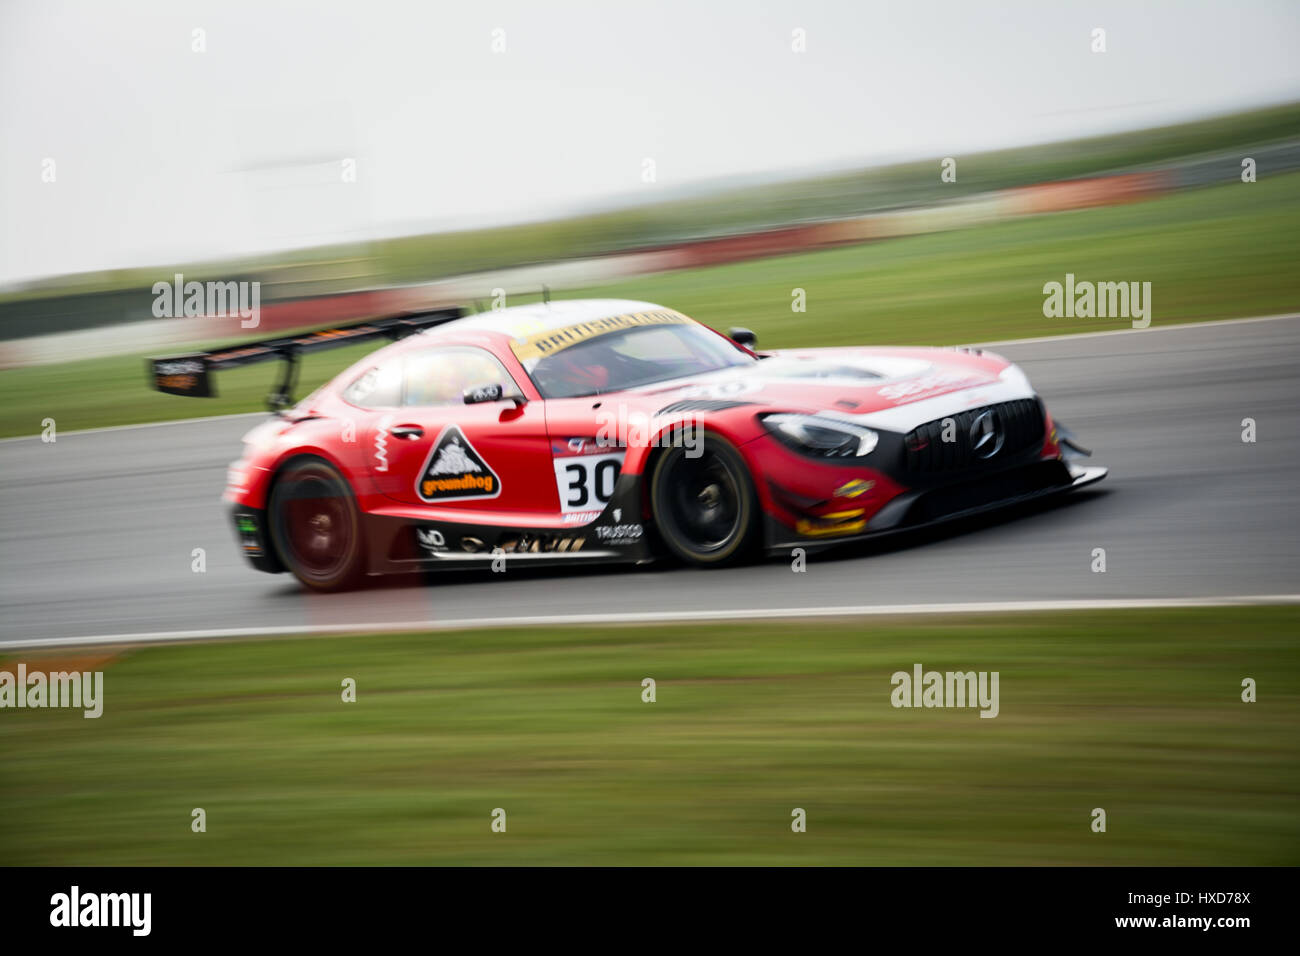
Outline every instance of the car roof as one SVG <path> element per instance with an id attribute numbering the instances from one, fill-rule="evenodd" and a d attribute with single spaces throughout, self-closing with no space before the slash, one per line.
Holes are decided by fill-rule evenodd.
<path id="1" fill-rule="evenodd" d="M 443 333 L 450 335 L 471 332 L 493 332 L 519 338 L 564 328 L 581 323 L 650 310 L 666 310 L 663 306 L 643 301 L 619 299 L 576 299 L 527 304 L 478 313 L 429 330 L 428 335 Z"/>

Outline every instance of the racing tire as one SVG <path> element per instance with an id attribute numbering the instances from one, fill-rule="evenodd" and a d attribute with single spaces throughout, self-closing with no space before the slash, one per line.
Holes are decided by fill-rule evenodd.
<path id="1" fill-rule="evenodd" d="M 278 476 L 271 494 L 268 511 L 271 540 L 284 566 L 306 587 L 319 591 L 340 591 L 356 586 L 364 572 L 364 551 L 359 509 L 347 483 L 334 467 L 319 459 L 305 458 L 289 463 Z"/>
<path id="2" fill-rule="evenodd" d="M 729 441 L 708 432 L 700 446 L 702 453 L 692 459 L 684 447 L 671 447 L 654 461 L 650 482 L 651 510 L 660 539 L 672 554 L 686 563 L 699 566 L 720 566 L 736 563 L 752 556 L 759 536 L 760 508 L 749 471 L 741 455 Z"/>

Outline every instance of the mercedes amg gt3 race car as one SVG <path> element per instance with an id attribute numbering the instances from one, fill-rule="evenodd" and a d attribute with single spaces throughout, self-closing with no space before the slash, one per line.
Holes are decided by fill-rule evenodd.
<path id="1" fill-rule="evenodd" d="M 744 328 L 723 335 L 669 308 L 633 300 L 546 301 L 467 316 L 454 309 L 359 323 L 225 350 L 150 360 L 151 382 L 164 393 L 214 395 L 214 371 L 264 360 L 284 359 L 284 374 L 268 400 L 277 414 L 245 435 L 243 456 L 229 468 L 226 492 L 240 546 L 255 568 L 292 574 L 311 589 L 334 590 L 356 584 L 362 576 L 491 561 L 639 563 L 667 556 L 696 566 L 724 565 L 758 553 L 823 547 L 942 522 L 1087 485 L 1104 477 L 1107 469 L 1075 465 L 1064 449 L 1087 455 L 1051 417 L 1019 368 L 991 352 L 933 348 L 831 348 L 762 352 Z M 291 398 L 299 354 L 380 338 L 395 339 L 298 403 Z"/>

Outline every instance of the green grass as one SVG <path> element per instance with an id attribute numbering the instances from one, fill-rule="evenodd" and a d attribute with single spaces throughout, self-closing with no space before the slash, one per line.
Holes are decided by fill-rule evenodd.
<path id="1" fill-rule="evenodd" d="M 842 217 L 880 209 L 929 204 L 1032 183 L 1092 176 L 1123 169 L 1166 164 L 1194 156 L 1226 152 L 1246 156 L 1262 145 L 1300 136 L 1300 103 L 1289 103 L 1174 125 L 982 153 L 957 153 L 959 172 L 957 183 L 941 183 L 938 174 L 941 155 L 915 161 L 739 187 L 723 185 L 696 195 L 550 221 L 393 238 L 359 245 L 341 245 L 283 252 L 272 262 L 182 263 L 84 274 L 74 277 L 76 288 L 87 292 L 151 286 L 158 276 L 181 272 L 194 279 L 222 278 L 251 269 L 263 270 L 266 281 L 302 266 L 315 273 L 323 262 L 343 260 L 370 264 L 376 281 L 416 282 L 466 273 L 604 253 L 704 236 L 749 231 L 813 219 Z M 0 304 L 67 293 L 70 278 L 61 276 L 12 293 L 0 293 Z"/>
<path id="2" fill-rule="evenodd" d="M 1055 214 L 976 228 L 651 276 L 562 293 L 567 297 L 606 295 L 647 299 L 672 306 L 720 329 L 739 324 L 756 330 L 765 348 L 857 344 L 951 344 L 1128 327 L 1128 320 L 1044 318 L 1042 285 L 1073 272 L 1079 279 L 1152 282 L 1153 325 L 1293 311 L 1300 306 L 1300 172 L 1247 183 L 1196 190 L 1138 204 Z M 105 358 L 0 372 L 0 436 L 37 434 L 45 417 L 54 417 L 62 430 L 257 410 L 274 374 L 266 365 L 219 373 L 220 398 L 201 400 L 161 395 L 147 389 L 142 356 Z M 311 356 L 304 362 L 302 394 L 366 353 L 359 347 Z M 791 312 L 791 289 L 807 291 L 807 313 Z"/>
<path id="3" fill-rule="evenodd" d="M 758 332 L 761 345 L 773 347 L 867 344 L 949 344 L 1127 328 L 1129 319 L 1044 318 L 1042 285 L 1073 272 L 1078 280 L 1152 282 L 1153 325 L 1294 311 L 1300 306 L 1300 173 L 1261 182 L 1190 191 L 1143 203 L 1054 214 L 974 228 L 724 266 L 663 274 L 572 293 L 635 296 L 665 302 L 716 327 L 743 325 Z M 791 312 L 791 291 L 797 287 L 807 291 L 807 313 Z"/>
<path id="4" fill-rule="evenodd" d="M 517 630 L 182 645 L 134 650 L 105 664 L 105 715 L 89 721 L 76 711 L 0 711 L 0 859 L 12 864 L 1021 864 L 1294 865 L 1300 861 L 1299 609 L 1237 608 L 890 621 L 761 623 Z M 1001 714 L 984 720 L 974 710 L 892 709 L 890 675 L 919 662 L 928 669 L 999 671 Z M 1239 700 L 1244 676 L 1258 681 L 1258 704 Z M 807 833 L 790 832 L 791 809 L 807 810 Z M 207 810 L 207 833 L 189 830 L 194 807 Z M 1094 807 L 1108 811 L 1107 833 L 1089 829 Z M 340 701 L 340 682 L 357 681 L 358 703 Z M 657 680 L 657 703 L 640 701 L 644 677 Z M 507 833 L 490 832 L 490 813 L 506 809 Z"/>

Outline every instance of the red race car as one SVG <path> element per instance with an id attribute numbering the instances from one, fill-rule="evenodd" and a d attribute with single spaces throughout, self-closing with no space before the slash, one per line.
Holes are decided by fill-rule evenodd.
<path id="1" fill-rule="evenodd" d="M 212 395 L 214 371 L 259 360 L 284 359 L 286 372 L 269 399 L 277 415 L 245 435 L 243 456 L 230 467 L 226 494 L 242 549 L 256 569 L 291 572 L 312 589 L 331 590 L 354 585 L 364 575 L 487 562 L 646 562 L 665 555 L 696 566 L 723 565 L 763 551 L 813 549 L 958 518 L 1096 482 L 1107 470 L 1067 462 L 1065 447 L 1087 455 L 1052 420 L 1020 368 L 989 352 L 930 348 L 841 348 L 760 352 L 747 329 L 721 334 L 669 308 L 632 300 L 573 300 L 531 304 L 466 316 L 456 309 L 372 321 L 219 351 L 150 360 L 154 387 L 176 395 Z M 394 339 L 297 404 L 290 397 L 300 353 L 384 337 Z"/>

